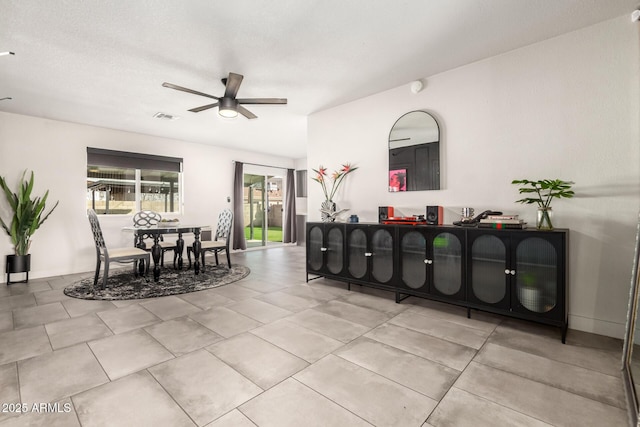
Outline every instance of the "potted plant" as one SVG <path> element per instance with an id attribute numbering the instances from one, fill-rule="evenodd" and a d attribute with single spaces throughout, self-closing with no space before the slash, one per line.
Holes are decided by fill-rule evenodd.
<path id="1" fill-rule="evenodd" d="M 327 175 L 327 169 L 322 166 L 317 169 L 311 169 L 317 174 L 312 179 L 320 184 L 324 194 L 325 198 L 321 205 L 321 218 L 323 222 L 333 222 L 339 213 L 346 211 L 346 209 L 338 211 L 335 202 L 333 202 L 333 198 L 345 177 L 356 170 L 357 168 L 348 163 L 342 165 L 342 169 L 334 171 L 330 178 Z M 332 182 L 331 189 L 327 189 L 327 182 L 329 178 Z"/>
<path id="2" fill-rule="evenodd" d="M 511 184 L 522 185 L 519 189 L 519 194 L 531 194 L 533 197 L 526 197 L 516 201 L 517 203 L 534 204 L 538 204 L 538 212 L 536 226 L 539 229 L 553 229 L 550 215 L 551 209 L 551 201 L 555 198 L 570 198 L 574 197 L 574 192 L 570 189 L 574 182 L 557 179 L 550 180 L 548 179 L 533 181 L 525 179 L 513 180 Z"/>
<path id="3" fill-rule="evenodd" d="M 29 180 L 25 180 L 26 170 L 22 176 L 18 192 L 14 193 L 10 190 L 4 177 L 0 177 L 0 186 L 4 192 L 13 214 L 10 222 L 0 218 L 0 224 L 9 236 L 14 246 L 14 255 L 7 255 L 6 264 L 7 284 L 10 284 L 9 274 L 27 272 L 27 281 L 30 268 L 30 258 L 29 249 L 31 241 L 31 237 L 58 205 L 58 201 L 45 215 L 45 207 L 49 191 L 47 190 L 42 197 L 32 197 L 31 193 L 34 185 L 34 175 L 32 170 Z"/>

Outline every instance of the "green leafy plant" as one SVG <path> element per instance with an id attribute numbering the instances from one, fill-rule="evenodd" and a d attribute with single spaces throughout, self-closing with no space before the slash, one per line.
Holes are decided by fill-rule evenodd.
<path id="1" fill-rule="evenodd" d="M 31 241 L 31 237 L 58 205 L 59 201 L 45 214 L 45 205 L 49 193 L 48 189 L 42 197 L 32 197 L 31 193 L 33 189 L 34 181 L 34 175 L 31 171 L 30 180 L 25 180 L 26 169 L 22 176 L 20 186 L 17 193 L 13 193 L 9 188 L 4 177 L 0 177 L 0 186 L 4 192 L 13 213 L 12 219 L 9 224 L 0 217 L 0 224 L 9 236 L 14 246 L 15 251 L 15 255 L 26 255 L 28 254 Z"/>
<path id="2" fill-rule="evenodd" d="M 536 224 L 536 228 L 541 229 L 553 229 L 550 213 L 551 207 L 551 201 L 555 198 L 570 198 L 574 197 L 574 192 L 570 189 L 574 182 L 557 179 L 551 180 L 541 180 L 533 181 L 525 179 L 513 180 L 512 184 L 522 185 L 519 189 L 519 194 L 525 194 L 536 195 L 533 197 L 526 197 L 516 201 L 517 203 L 530 204 L 537 204 L 539 209 Z"/>
<path id="3" fill-rule="evenodd" d="M 549 180 L 541 180 L 533 181 L 525 179 L 513 180 L 511 184 L 522 185 L 519 189 L 519 194 L 535 194 L 535 197 L 526 197 L 516 201 L 517 203 L 530 204 L 537 204 L 538 207 L 547 209 L 551 207 L 551 201 L 555 198 L 574 198 L 574 191 L 570 190 L 574 182 L 570 181 L 564 181 L 559 179 Z"/>

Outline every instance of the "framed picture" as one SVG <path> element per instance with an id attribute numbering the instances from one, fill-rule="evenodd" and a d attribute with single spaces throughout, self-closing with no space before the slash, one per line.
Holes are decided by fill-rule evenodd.
<path id="1" fill-rule="evenodd" d="M 407 191 L 407 185 L 406 181 L 407 173 L 406 169 L 397 169 L 389 171 L 389 192 Z"/>

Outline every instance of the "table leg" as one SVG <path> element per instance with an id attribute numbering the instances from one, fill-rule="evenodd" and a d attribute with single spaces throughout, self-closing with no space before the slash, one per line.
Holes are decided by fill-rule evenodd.
<path id="1" fill-rule="evenodd" d="M 137 234 L 135 238 L 136 242 L 136 247 L 137 247 L 141 249 L 146 250 L 146 245 L 142 236 L 137 236 Z M 138 263 L 138 268 L 140 276 L 144 276 L 146 266 L 145 265 L 145 261 L 141 259 Z"/>
<path id="2" fill-rule="evenodd" d="M 182 237 L 182 232 L 178 232 L 178 238 L 176 242 L 176 249 L 175 249 L 177 256 L 177 268 L 182 271 L 183 265 L 183 259 L 184 241 Z M 176 268 L 175 264 L 173 268 Z"/>
<path id="3" fill-rule="evenodd" d="M 160 272 L 160 268 L 159 266 L 162 253 L 161 247 L 159 241 L 160 235 L 155 233 L 154 238 L 154 244 L 151 251 L 154 263 L 154 267 L 153 271 L 154 275 L 154 281 L 159 281 Z"/>
<path id="4" fill-rule="evenodd" d="M 193 245 L 193 251 L 195 259 L 194 264 L 194 271 L 196 275 L 198 275 L 200 270 L 200 266 L 199 261 L 201 250 L 201 243 L 199 238 L 200 234 L 200 229 L 195 229 L 194 232 L 195 239 Z"/>

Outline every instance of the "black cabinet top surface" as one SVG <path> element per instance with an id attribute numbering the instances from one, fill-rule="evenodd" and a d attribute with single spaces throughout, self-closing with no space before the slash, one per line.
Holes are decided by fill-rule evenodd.
<path id="1" fill-rule="evenodd" d="M 374 226 L 397 227 L 405 229 L 409 228 L 413 228 L 421 230 L 440 229 L 465 230 L 478 231 L 507 232 L 522 232 L 541 233 L 539 232 L 551 233 L 555 232 L 564 233 L 569 232 L 569 229 L 563 228 L 555 228 L 551 230 L 540 230 L 533 227 L 521 229 L 497 229 L 485 227 L 469 226 L 456 226 L 452 224 L 434 225 L 430 225 L 426 224 L 422 225 L 404 224 L 385 224 L 374 222 L 360 222 L 356 223 L 342 222 L 313 222 L 307 222 L 307 224 L 322 225 L 322 224 L 331 225 L 362 226 Z"/>

